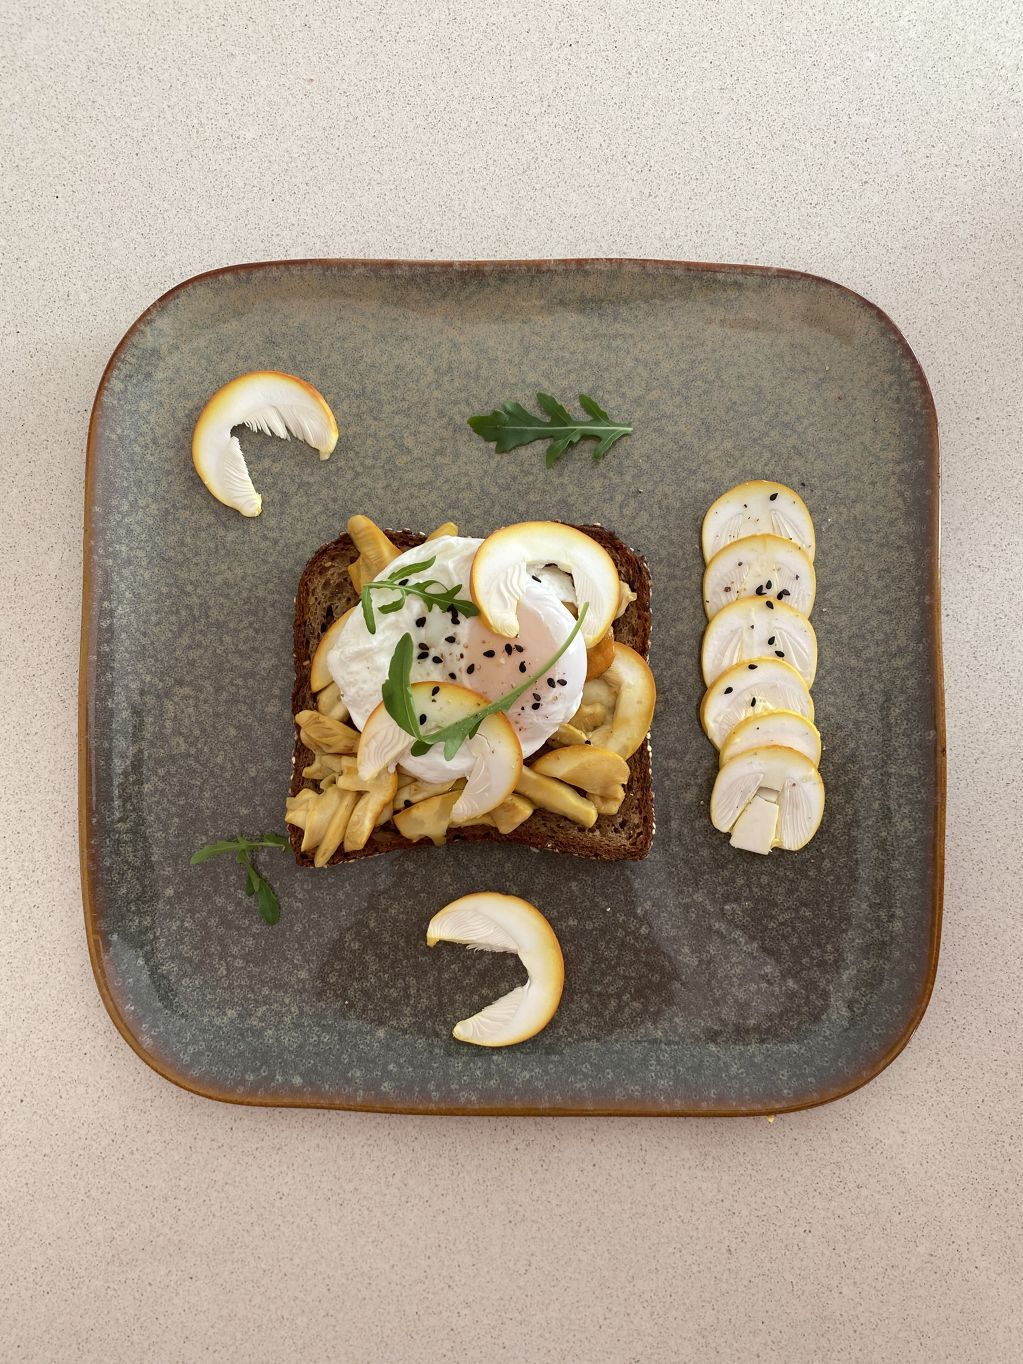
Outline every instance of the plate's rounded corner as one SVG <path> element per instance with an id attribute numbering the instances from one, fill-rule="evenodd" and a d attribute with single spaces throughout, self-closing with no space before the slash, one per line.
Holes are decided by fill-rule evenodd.
<path id="1" fill-rule="evenodd" d="M 936 908 L 937 916 L 926 977 L 922 980 L 919 995 L 905 1025 L 891 1043 L 862 1070 L 842 1082 L 833 1089 L 821 1091 L 786 1104 L 758 1109 L 756 1116 L 801 1112 L 828 1106 L 853 1095 L 873 1082 L 895 1062 L 906 1048 L 923 1020 L 931 1001 L 936 980 L 940 946 L 941 903 Z"/>
<path id="2" fill-rule="evenodd" d="M 200 1098 L 225 1103 L 253 1103 L 259 1101 L 241 1098 L 219 1091 L 180 1071 L 173 1064 L 149 1050 L 131 1028 L 111 989 L 102 958 L 102 950 L 96 936 L 91 904 L 91 892 L 85 860 L 84 842 L 82 852 L 82 892 L 86 931 L 92 973 L 100 999 L 114 1027 L 129 1048 L 146 1066 L 175 1087 Z"/>

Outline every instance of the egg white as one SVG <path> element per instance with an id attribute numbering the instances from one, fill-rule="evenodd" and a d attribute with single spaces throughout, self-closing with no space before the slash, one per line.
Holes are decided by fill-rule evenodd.
<path id="1" fill-rule="evenodd" d="M 559 598 L 564 585 L 546 570 L 533 569 L 528 588 L 519 605 L 519 635 L 512 641 L 491 633 L 479 618 L 429 609 L 421 599 L 411 594 L 399 611 L 382 615 L 378 608 L 393 599 L 385 590 L 372 592 L 377 633 L 370 635 L 361 611 L 354 611 L 327 657 L 327 668 L 340 689 L 355 725 L 361 729 L 380 699 L 395 648 L 404 633 L 411 633 L 415 645 L 411 681 L 447 681 L 468 687 L 492 701 L 516 687 L 554 654 L 574 627 L 575 619 Z M 570 719 L 581 702 L 587 660 L 582 635 L 578 635 L 547 676 L 541 677 L 506 713 L 521 742 L 524 758 L 539 749 L 560 725 Z M 468 599 L 472 560 L 482 540 L 460 536 L 443 536 L 403 553 L 379 577 L 391 576 L 404 565 L 435 558 L 430 568 L 414 575 L 416 579 L 431 578 L 446 586 L 461 585 L 459 596 Z M 422 780 L 440 781 L 469 774 L 475 761 L 465 745 L 449 763 L 438 745 L 420 758 L 404 757 L 400 766 Z"/>

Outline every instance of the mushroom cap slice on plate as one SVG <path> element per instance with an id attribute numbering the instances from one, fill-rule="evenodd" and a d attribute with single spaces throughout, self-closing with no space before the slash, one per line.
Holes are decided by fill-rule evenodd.
<path id="1" fill-rule="evenodd" d="M 708 686 L 727 668 L 739 662 L 757 658 L 776 657 L 791 664 L 800 672 L 809 687 L 813 684 L 817 666 L 817 644 L 815 632 L 807 617 L 784 601 L 754 595 L 736 600 L 725 606 L 709 621 L 704 633 L 701 656 L 704 683 Z"/>
<path id="2" fill-rule="evenodd" d="M 813 564 L 802 549 L 793 542 L 771 534 L 748 537 L 726 545 L 713 556 L 705 570 L 703 582 L 704 606 L 709 620 L 729 604 L 743 598 L 756 597 L 784 601 L 806 616 L 810 615 L 815 600 L 816 584 Z"/>
<path id="3" fill-rule="evenodd" d="M 769 851 L 771 845 L 795 852 L 807 844 L 819 828 L 824 810 L 824 786 L 816 767 L 805 755 L 788 748 L 773 746 L 753 750 L 739 755 L 722 766 L 717 775 L 711 799 L 711 819 L 715 829 L 735 834 L 740 822 L 755 816 L 759 830 L 768 833 L 759 846 L 750 847 L 750 842 L 738 844 L 752 851 Z M 764 823 L 762 806 L 778 808 L 772 826 Z"/>
<path id="4" fill-rule="evenodd" d="M 776 659 L 760 659 L 738 664 L 724 672 L 706 691 L 701 706 L 701 723 L 707 736 L 719 749 L 739 722 L 754 713 L 760 715 L 774 711 L 794 711 L 812 721 L 814 717 L 813 701 L 801 675 L 787 663 Z"/>
<path id="5" fill-rule="evenodd" d="M 792 489 L 783 484 L 761 480 L 753 480 L 736 485 L 716 500 L 705 515 L 702 531 L 702 544 L 705 561 L 709 561 L 721 548 L 740 539 L 764 533 L 772 534 L 791 541 L 800 546 L 812 562 L 815 552 L 815 536 L 811 516 L 803 499 Z"/>

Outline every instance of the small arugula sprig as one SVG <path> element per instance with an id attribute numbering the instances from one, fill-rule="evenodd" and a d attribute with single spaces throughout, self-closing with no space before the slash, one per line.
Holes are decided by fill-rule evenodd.
<path id="1" fill-rule="evenodd" d="M 550 440 L 545 459 L 547 468 L 553 467 L 569 448 L 584 438 L 594 438 L 599 442 L 593 454 L 594 461 L 601 461 L 616 442 L 633 431 L 632 426 L 613 422 L 608 413 L 586 394 L 579 394 L 579 403 L 590 420 L 578 420 L 557 400 L 549 394 L 538 392 L 535 397 L 547 420 L 534 416 L 519 403 L 510 401 L 489 413 L 470 417 L 468 423 L 472 430 L 486 441 L 495 443 L 495 453 L 504 453 L 537 440 Z"/>
<path id="2" fill-rule="evenodd" d="M 401 567 L 385 578 L 373 580 L 365 584 L 360 595 L 361 606 L 368 632 L 373 636 L 376 632 L 376 624 L 371 596 L 373 591 L 383 589 L 399 593 L 395 599 L 377 608 L 382 615 L 399 611 L 409 596 L 414 595 L 424 602 L 428 610 L 436 608 L 446 612 L 453 608 L 466 617 L 479 615 L 478 608 L 471 600 L 459 598 L 456 594 L 463 589 L 461 583 L 448 587 L 436 579 L 425 579 L 418 582 L 408 581 L 414 574 L 424 572 L 433 566 L 436 560 L 435 556 L 426 560 Z"/>
<path id="3" fill-rule="evenodd" d="M 267 924 L 272 926 L 278 922 L 280 917 L 280 905 L 277 895 L 269 883 L 259 872 L 252 861 L 252 851 L 264 847 L 283 849 L 289 845 L 286 836 L 270 833 L 251 840 L 241 836 L 232 840 L 220 840 L 210 843 L 194 853 L 190 859 L 190 865 L 198 865 L 222 854 L 235 853 L 239 864 L 246 870 L 245 895 L 250 896 L 255 895 L 260 915 Z"/>
<path id="4" fill-rule="evenodd" d="M 558 650 L 538 669 L 513 690 L 487 705 L 444 727 L 424 734 L 421 728 L 411 687 L 411 671 L 413 656 L 412 635 L 406 632 L 399 641 L 393 653 L 387 678 L 382 688 L 382 698 L 386 711 L 400 728 L 414 739 L 410 755 L 421 757 L 437 744 L 443 744 L 445 760 L 451 761 L 464 741 L 473 737 L 489 715 L 509 709 L 516 700 L 552 669 L 569 647 L 581 629 L 588 608 L 585 602 L 574 626 Z"/>

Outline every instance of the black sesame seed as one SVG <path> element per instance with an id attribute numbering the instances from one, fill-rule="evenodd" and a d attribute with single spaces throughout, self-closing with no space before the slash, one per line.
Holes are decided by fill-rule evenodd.
<path id="1" fill-rule="evenodd" d="M 419 716 L 419 722 L 421 725 L 427 723 L 427 715 L 424 713 Z"/>
<path id="2" fill-rule="evenodd" d="M 521 653 L 525 652 L 524 648 L 525 647 L 517 643 L 514 647 L 516 652 Z"/>
<path id="3" fill-rule="evenodd" d="M 524 661 L 519 663 L 519 669 L 520 673 L 525 673 L 527 670 L 527 666 Z"/>
<path id="4" fill-rule="evenodd" d="M 776 636 L 772 635 L 768 640 L 768 645 L 773 647 L 775 643 Z"/>
<path id="5" fill-rule="evenodd" d="M 732 590 L 731 586 L 730 585 L 726 585 L 723 589 L 724 592 L 731 592 Z"/>
<path id="6" fill-rule="evenodd" d="M 559 686 L 567 686 L 567 679 L 561 678 L 557 680 Z"/>
<path id="7" fill-rule="evenodd" d="M 767 609 L 774 610 L 774 604 L 772 601 L 768 600 L 766 604 Z"/>
<path id="8" fill-rule="evenodd" d="M 452 681 L 456 680 L 456 673 L 452 672 L 449 672 L 448 676 Z"/>
<path id="9" fill-rule="evenodd" d="M 445 642 L 452 643 L 456 642 L 456 636 L 452 635 L 445 637 Z"/>
<path id="10" fill-rule="evenodd" d="M 556 684 L 554 677 L 548 677 L 546 680 L 549 688 L 554 688 Z"/>
<path id="11" fill-rule="evenodd" d="M 399 581 L 399 586 L 404 586 L 408 584 L 408 578 L 404 578 Z"/>
<path id="12" fill-rule="evenodd" d="M 511 655 L 513 648 L 511 644 L 505 644 L 504 649 L 506 655 Z"/>
<path id="13" fill-rule="evenodd" d="M 432 662 L 439 665 L 442 661 L 442 657 L 436 655 L 432 657 Z"/>
<path id="14" fill-rule="evenodd" d="M 778 594 L 778 599 L 783 600 L 786 596 L 790 596 L 791 592 L 787 589 L 782 589 Z"/>
<path id="15" fill-rule="evenodd" d="M 428 653 L 424 652 L 417 655 L 417 661 L 424 661 L 429 657 Z"/>
<path id="16" fill-rule="evenodd" d="M 758 666 L 756 663 L 748 663 L 748 670 L 756 670 Z"/>
<path id="17" fill-rule="evenodd" d="M 531 705 L 531 710 L 535 711 L 540 709 L 540 702 L 533 702 Z"/>
<path id="18" fill-rule="evenodd" d="M 766 588 L 769 590 L 771 589 L 773 584 L 771 580 L 767 580 L 766 584 Z"/>
<path id="19" fill-rule="evenodd" d="M 496 651 L 492 649 L 484 651 L 484 657 L 491 658 L 495 656 Z"/>
<path id="20" fill-rule="evenodd" d="M 773 501 L 777 499 L 779 493 L 775 492 L 770 495 L 769 500 Z"/>
<path id="21" fill-rule="evenodd" d="M 538 702 L 541 700 L 541 694 L 534 692 L 532 694 L 533 699 Z"/>
<path id="22" fill-rule="evenodd" d="M 535 575 L 531 575 L 532 579 L 537 582 L 539 583 L 542 581 L 539 576 Z"/>
<path id="23" fill-rule="evenodd" d="M 473 674 L 475 670 L 475 664 L 471 662 L 466 669 L 467 675 Z"/>
<path id="24" fill-rule="evenodd" d="M 757 586 L 756 591 L 756 596 L 764 596 L 765 592 L 764 586 L 762 584 Z"/>
<path id="25" fill-rule="evenodd" d="M 431 691 L 431 696 L 436 696 L 439 692 L 440 689 L 439 686 L 434 686 Z"/>
<path id="26" fill-rule="evenodd" d="M 755 708 L 756 704 L 756 697 L 752 698 L 750 702 L 751 708 Z"/>
<path id="27" fill-rule="evenodd" d="M 775 650 L 776 657 L 784 659 L 785 655 L 784 651 L 780 650 Z"/>
<path id="28" fill-rule="evenodd" d="M 730 694 L 734 691 L 733 687 L 729 686 L 729 687 L 725 688 L 724 693 L 726 695 Z"/>
<path id="29" fill-rule="evenodd" d="M 426 616 L 422 616 L 417 618 L 415 623 L 417 628 L 423 628 L 426 623 Z"/>

